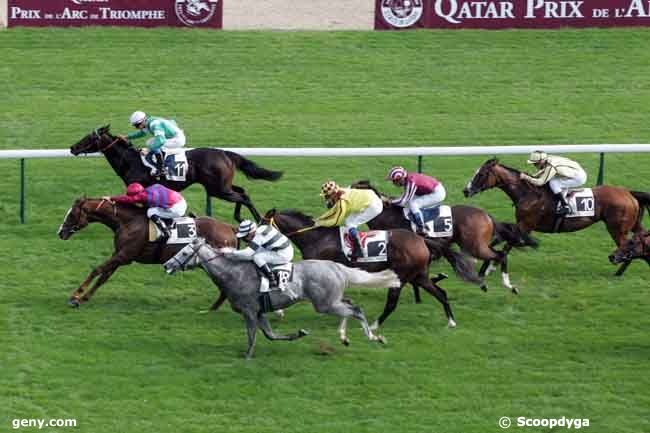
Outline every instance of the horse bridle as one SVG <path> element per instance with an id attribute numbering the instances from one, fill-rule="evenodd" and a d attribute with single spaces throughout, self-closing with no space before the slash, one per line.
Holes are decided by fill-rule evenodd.
<path id="1" fill-rule="evenodd" d="M 101 145 L 101 135 L 98 131 L 98 129 L 95 129 L 91 134 L 91 142 L 79 153 L 83 153 L 87 154 L 90 147 L 91 146 L 95 143 L 95 140 L 98 140 Z M 104 152 L 108 150 L 117 142 L 121 140 L 121 137 L 117 136 L 111 143 L 106 146 L 102 148 L 99 148 L 99 152 Z"/>
<path id="2" fill-rule="evenodd" d="M 95 210 L 99 210 L 105 202 L 109 202 L 112 205 L 113 211 L 114 216 L 117 216 L 117 208 L 115 202 L 114 202 L 110 200 L 102 199 L 99 203 L 95 208 Z M 70 233 L 73 234 L 81 230 L 83 228 L 78 225 L 80 224 L 73 224 L 69 229 Z M 84 209 L 83 204 L 79 207 L 79 212 L 85 215 L 87 215 L 87 211 Z"/>
<path id="3" fill-rule="evenodd" d="M 207 242 L 205 239 L 198 245 L 198 249 L 191 243 L 187 245 L 192 249 L 193 253 L 187 256 L 186 260 L 180 261 L 175 255 L 170 259 L 174 262 L 179 265 L 180 269 L 184 271 L 187 269 L 187 265 L 191 259 L 197 255 L 202 247 L 206 246 Z M 223 253 L 215 252 L 214 256 L 211 257 L 206 260 L 208 263 L 223 255 Z"/>

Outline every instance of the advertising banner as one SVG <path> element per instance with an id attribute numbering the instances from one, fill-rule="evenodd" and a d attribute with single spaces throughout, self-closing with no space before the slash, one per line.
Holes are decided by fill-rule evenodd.
<path id="1" fill-rule="evenodd" d="M 376 0 L 375 30 L 418 28 L 440 28 L 465 29 L 469 28 L 486 29 L 527 28 L 594 27 L 650 26 L 650 0 Z"/>
<path id="2" fill-rule="evenodd" d="M 126 26 L 149 27 L 166 26 L 222 28 L 223 16 L 223 0 L 46 0 L 9 0 L 7 11 L 8 26 Z"/>

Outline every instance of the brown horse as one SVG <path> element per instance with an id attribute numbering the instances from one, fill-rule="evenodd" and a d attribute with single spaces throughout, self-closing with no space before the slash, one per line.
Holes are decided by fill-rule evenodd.
<path id="1" fill-rule="evenodd" d="M 72 294 L 68 304 L 76 308 L 83 302 L 89 301 L 99 287 L 120 267 L 135 262 L 146 264 L 161 264 L 172 258 L 185 244 L 163 245 L 159 242 L 148 241 L 149 222 L 144 209 L 133 205 L 116 203 L 103 199 L 95 199 L 82 197 L 76 200 L 66 214 L 64 221 L 58 231 L 59 238 L 66 240 L 90 223 L 99 222 L 113 229 L 115 251 L 109 259 L 94 269 Z M 208 217 L 195 218 L 197 230 L 197 235 L 204 238 L 214 247 L 237 246 L 234 227 Z M 98 277 L 91 289 L 86 291 L 87 286 Z"/>
<path id="2" fill-rule="evenodd" d="M 204 186 L 207 194 L 236 204 L 233 218 L 241 222 L 240 210 L 242 205 L 247 207 L 257 222 L 260 216 L 244 189 L 232 184 L 236 168 L 240 170 L 249 178 L 276 181 L 282 176 L 282 172 L 267 170 L 236 153 L 213 148 L 200 148 L 187 151 L 186 154 L 189 165 L 185 181 L 169 181 L 163 178 L 158 179 L 150 175 L 150 169 L 142 163 L 139 151 L 130 144 L 109 133 L 110 125 L 95 130 L 70 147 L 70 152 L 75 155 L 98 152 L 102 152 L 116 173 L 127 185 L 134 182 L 140 183 L 145 187 L 154 183 L 159 183 L 173 190 L 181 191 L 193 184 L 198 182 Z"/>
<path id="3" fill-rule="evenodd" d="M 491 262 L 500 264 L 502 276 L 502 284 L 514 293 L 518 293 L 517 288 L 510 283 L 507 256 L 512 247 L 530 246 L 536 248 L 538 244 L 534 239 L 527 234 L 520 231 L 516 225 L 507 223 L 498 223 L 487 213 L 481 209 L 470 206 L 457 205 L 451 206 L 452 214 L 453 236 L 445 238 L 438 238 L 434 241 L 448 247 L 452 243 L 457 244 L 463 252 L 473 257 L 484 261 L 479 273 L 479 283 L 482 290 L 487 291 L 487 285 L 484 280 L 485 275 Z M 369 181 L 364 180 L 353 184 L 351 188 L 371 189 L 385 202 L 383 212 L 368 223 L 369 228 L 379 230 L 397 228 L 411 230 L 411 222 L 404 217 L 403 207 L 386 204 L 387 196 L 373 188 Z M 507 244 L 503 251 L 496 250 L 492 247 L 501 242 L 506 242 Z"/>
<path id="4" fill-rule="evenodd" d="M 624 244 L 612 253 L 609 257 L 610 262 L 613 264 L 617 264 L 629 262 L 634 259 L 644 259 L 650 266 L 650 232 L 644 230 L 636 233 L 632 238 L 627 240 Z"/>
<path id="5" fill-rule="evenodd" d="M 409 283 L 422 287 L 442 304 L 448 320 L 448 326 L 452 328 L 456 325 L 446 292 L 436 284 L 437 280 L 429 278 L 429 265 L 432 259 L 436 259 L 443 255 L 448 256 L 456 271 L 467 280 L 477 280 L 469 259 L 463 255 L 437 245 L 424 239 L 410 231 L 398 229 L 388 231 L 389 240 L 387 248 L 388 261 L 372 263 L 350 263 L 340 247 L 339 227 L 313 227 L 314 219 L 297 211 L 277 211 L 273 209 L 265 214 L 262 222 L 272 225 L 292 240 L 299 248 L 304 259 L 315 259 L 330 260 L 352 267 L 358 267 L 369 272 L 376 272 L 391 268 L 398 276 L 402 285 L 389 288 L 385 309 L 373 325 L 373 329 L 381 325 L 396 307 L 404 284 Z"/>
<path id="6" fill-rule="evenodd" d="M 593 188 L 595 204 L 593 217 L 581 217 L 558 219 L 555 210 L 555 200 L 548 186 L 538 187 L 520 179 L 520 171 L 500 164 L 495 157 L 484 163 L 476 172 L 464 190 L 466 198 L 496 186 L 508 195 L 516 207 L 516 216 L 517 224 L 522 231 L 528 233 L 534 230 L 549 233 L 579 231 L 599 221 L 604 222 L 611 237 L 619 248 L 623 245 L 629 232 L 639 232 L 642 228 L 641 224 L 645 207 L 650 208 L 650 193 L 630 191 L 624 188 L 609 186 L 600 186 Z M 621 276 L 630 262 L 625 262 L 615 274 Z"/>

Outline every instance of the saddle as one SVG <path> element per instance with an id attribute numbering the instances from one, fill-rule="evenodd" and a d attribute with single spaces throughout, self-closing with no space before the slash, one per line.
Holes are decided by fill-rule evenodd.
<path id="1" fill-rule="evenodd" d="M 278 282 L 278 286 L 272 289 L 275 290 L 283 291 L 287 290 L 292 298 L 297 296 L 288 288 L 288 284 L 293 280 L 293 263 L 286 263 L 288 264 L 270 265 L 272 271 Z M 257 272 L 260 277 L 260 284 L 259 289 L 260 293 L 270 292 L 271 290 L 270 284 L 268 279 L 261 270 L 256 267 Z"/>
<path id="2" fill-rule="evenodd" d="M 197 230 L 195 220 L 189 217 L 180 217 L 172 220 L 168 219 L 164 219 L 171 232 L 171 235 L 165 244 L 188 244 L 197 237 Z M 151 242 L 156 242 L 161 238 L 162 234 L 160 230 L 156 224 L 149 220 L 148 231 L 148 240 Z"/>
<path id="3" fill-rule="evenodd" d="M 363 256 L 356 259 L 357 263 L 378 262 L 383 262 L 387 261 L 388 231 L 371 230 L 366 232 L 359 231 Z M 354 248 L 354 241 L 349 235 L 344 227 L 339 227 L 340 234 L 341 248 L 348 261 L 351 261 L 352 252 Z"/>
<path id="4" fill-rule="evenodd" d="M 451 206 L 440 204 L 430 207 L 421 209 L 425 226 L 425 235 L 428 237 L 436 238 L 453 236 L 453 220 Z M 417 232 L 417 226 L 414 217 L 408 208 L 403 209 L 405 219 L 411 223 L 411 228 L 413 232 Z"/>
<path id="5" fill-rule="evenodd" d="M 185 181 L 188 169 L 188 163 L 185 148 L 170 148 L 172 149 L 161 150 L 164 163 L 163 164 L 165 168 L 165 179 L 172 181 Z M 146 155 L 141 155 L 142 163 L 151 170 L 151 176 L 155 175 L 157 171 L 157 167 L 148 160 Z"/>

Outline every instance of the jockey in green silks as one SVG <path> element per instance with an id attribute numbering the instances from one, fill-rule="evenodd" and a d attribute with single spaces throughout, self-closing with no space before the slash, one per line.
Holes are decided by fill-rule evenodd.
<path id="1" fill-rule="evenodd" d="M 161 150 L 173 148 L 180 148 L 184 146 L 186 141 L 183 130 L 179 128 L 175 121 L 153 116 L 147 116 L 143 111 L 136 111 L 130 117 L 130 123 L 138 130 L 128 134 L 127 136 L 119 136 L 125 140 L 130 140 L 140 138 L 150 134 L 154 136 L 145 142 L 147 147 L 142 149 L 146 159 L 158 170 L 151 175 L 159 175 L 164 173 L 164 162 Z"/>

